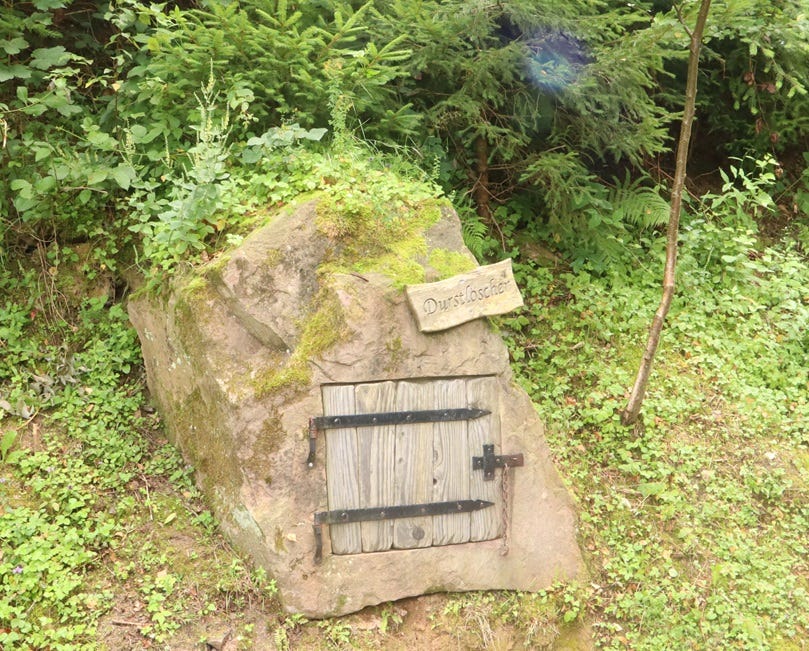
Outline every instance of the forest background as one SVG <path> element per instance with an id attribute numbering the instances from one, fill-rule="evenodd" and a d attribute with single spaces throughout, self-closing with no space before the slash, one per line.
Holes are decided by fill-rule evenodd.
<path id="1" fill-rule="evenodd" d="M 463 648 L 574 647 L 590 637 L 600 649 L 809 649 L 809 92 L 809 12 L 801 0 L 714 0 L 705 33 L 680 243 L 677 289 L 640 423 L 624 428 L 619 419 L 659 294 L 676 136 L 683 104 L 689 35 L 699 3 L 534 0 L 192 1 L 0 0 L 0 645 L 8 649 L 187 648 L 230 644 L 245 648 L 403 648 L 426 636 Z M 313 623 L 282 613 L 271 577 L 249 567 L 222 541 L 192 482 L 193 473 L 166 443 L 145 391 L 141 355 L 122 306 L 136 282 L 158 293 L 166 280 L 232 246 L 269 215 L 304 193 L 326 193 L 358 219 L 384 219 L 385 208 L 424 191 L 449 197 L 461 216 L 466 243 L 482 263 L 511 257 L 527 306 L 497 323 L 510 346 L 513 368 L 545 419 L 556 464 L 577 501 L 590 581 L 529 594 L 473 593 L 381 606 L 352 617 Z"/>

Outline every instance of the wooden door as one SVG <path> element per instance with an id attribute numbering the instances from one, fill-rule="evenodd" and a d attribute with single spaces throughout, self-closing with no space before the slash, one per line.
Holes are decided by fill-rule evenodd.
<path id="1" fill-rule="evenodd" d="M 356 509 L 473 499 L 493 502 L 494 506 L 472 512 L 330 525 L 332 553 L 344 554 L 425 547 L 488 540 L 501 536 L 502 506 L 498 481 L 484 481 L 482 471 L 472 469 L 472 457 L 482 455 L 484 444 L 494 444 L 496 453 L 500 447 L 500 424 L 495 377 L 480 377 L 393 381 L 322 386 L 324 416 L 463 408 L 487 409 L 491 414 L 470 420 L 330 429 L 326 431 L 326 467 L 329 510 Z"/>

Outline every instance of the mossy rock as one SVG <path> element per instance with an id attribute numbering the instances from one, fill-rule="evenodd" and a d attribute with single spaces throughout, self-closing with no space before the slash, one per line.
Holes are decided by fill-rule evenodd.
<path id="1" fill-rule="evenodd" d="M 162 297 L 139 295 L 130 304 L 130 314 L 141 338 L 148 380 L 169 434 L 197 470 L 198 481 L 229 540 L 276 580 L 285 609 L 312 617 L 340 615 L 371 605 L 436 590 L 541 589 L 559 580 L 580 578 L 583 568 L 575 541 L 575 517 L 572 504 L 550 461 L 541 423 L 529 399 L 513 382 L 504 343 L 485 319 L 476 319 L 442 332 L 424 333 L 419 329 L 402 288 L 411 283 L 437 280 L 471 269 L 476 263 L 463 244 L 459 219 L 446 202 L 432 199 L 400 201 L 388 215 L 378 200 L 366 209 L 325 195 L 286 209 L 215 260 L 176 280 Z M 492 538 L 452 545 L 390 550 L 376 553 L 333 553 L 330 529 L 323 532 L 323 563 L 316 563 L 313 514 L 331 508 L 330 481 L 342 466 L 327 458 L 334 440 L 329 433 L 311 433 L 309 419 L 324 413 L 324 401 L 330 387 L 424 384 L 446 380 L 470 388 L 485 410 L 498 414 L 498 429 L 489 432 L 507 452 L 523 452 L 527 463 L 513 475 L 509 555 L 502 555 L 502 541 Z M 440 458 L 439 450 L 424 446 L 428 458 Z M 311 443 L 316 451 L 312 468 L 307 463 Z M 346 464 L 346 472 L 361 462 L 356 459 Z"/>

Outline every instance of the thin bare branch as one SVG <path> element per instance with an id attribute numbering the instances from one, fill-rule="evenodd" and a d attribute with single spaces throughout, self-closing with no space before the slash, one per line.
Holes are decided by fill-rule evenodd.
<path id="1" fill-rule="evenodd" d="M 695 110 L 699 61 L 702 37 L 710 6 L 711 0 L 702 0 L 695 27 L 691 36 L 685 103 L 677 151 L 675 173 L 672 190 L 670 215 L 667 230 L 666 258 L 663 281 L 663 292 L 659 306 L 654 316 L 640 366 L 626 407 L 621 415 L 621 420 L 624 425 L 634 424 L 639 416 L 663 326 L 674 296 L 676 271 L 678 234 L 690 139 Z"/>

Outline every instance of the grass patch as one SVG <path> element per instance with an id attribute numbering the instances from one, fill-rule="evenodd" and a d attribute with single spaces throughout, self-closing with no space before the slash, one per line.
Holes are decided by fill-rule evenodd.
<path id="1" fill-rule="evenodd" d="M 724 648 L 766 649 L 803 648 L 809 636 L 809 542 L 809 476 L 804 461 L 809 444 L 809 347 L 806 340 L 809 305 L 805 258 L 780 248 L 755 249 L 748 238 L 729 239 L 704 246 L 716 227 L 687 223 L 679 294 L 656 361 L 641 425 L 628 429 L 620 426 L 618 414 L 624 405 L 659 290 L 648 283 L 646 272 L 595 276 L 582 272 L 551 277 L 529 297 L 524 313 L 504 320 L 516 369 L 548 422 L 550 445 L 581 511 L 581 536 L 593 577 L 585 601 L 599 647 L 611 649 Z M 518 264 L 523 285 L 545 272 Z"/>

